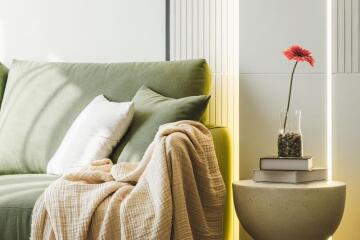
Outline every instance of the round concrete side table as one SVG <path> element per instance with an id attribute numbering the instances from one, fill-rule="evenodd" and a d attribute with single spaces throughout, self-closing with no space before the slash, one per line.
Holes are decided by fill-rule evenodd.
<path id="1" fill-rule="evenodd" d="M 233 191 L 234 203 L 237 215 L 242 225 L 249 234 L 256 240 L 324 240 L 331 236 L 336 230 L 341 220 L 345 205 L 346 187 L 345 183 L 334 181 L 323 181 L 300 184 L 268 183 L 259 183 L 252 180 L 241 180 L 233 183 Z"/>

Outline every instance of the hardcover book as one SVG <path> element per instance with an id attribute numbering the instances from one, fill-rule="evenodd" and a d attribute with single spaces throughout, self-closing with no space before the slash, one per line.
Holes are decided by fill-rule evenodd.
<path id="1" fill-rule="evenodd" d="M 260 170 L 300 170 L 311 171 L 313 167 L 312 159 L 309 155 L 304 157 L 289 158 L 287 157 L 266 157 L 260 158 Z"/>
<path id="2" fill-rule="evenodd" d="M 259 182 L 264 182 L 287 183 L 300 183 L 313 181 L 317 181 L 326 180 L 327 178 L 327 169 L 323 168 L 316 168 L 318 169 L 314 169 L 311 171 L 285 171 L 263 170 L 254 170 L 253 179 L 254 181 Z"/>

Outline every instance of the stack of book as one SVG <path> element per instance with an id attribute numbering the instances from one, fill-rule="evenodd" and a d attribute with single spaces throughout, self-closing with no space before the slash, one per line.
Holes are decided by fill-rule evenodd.
<path id="1" fill-rule="evenodd" d="M 312 157 L 308 156 L 292 158 L 284 157 L 266 157 L 260 158 L 260 170 L 254 170 L 253 180 L 257 182 L 266 182 L 289 183 L 301 183 L 305 182 L 327 180 L 327 170 L 324 168 L 313 168 L 313 164 Z"/>

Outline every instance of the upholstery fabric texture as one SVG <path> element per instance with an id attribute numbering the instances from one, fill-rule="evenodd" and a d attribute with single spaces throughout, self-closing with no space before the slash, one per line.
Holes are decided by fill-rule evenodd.
<path id="1" fill-rule="evenodd" d="M 155 91 L 172 98 L 181 98 L 191 96 L 210 94 L 210 74 L 206 60 L 194 60 L 167 62 L 128 63 L 97 64 L 93 63 L 46 63 L 14 60 L 10 69 L 0 114 L 0 174 L 25 173 L 44 173 L 48 162 L 60 144 L 70 126 L 81 111 L 93 98 L 101 94 L 112 101 L 123 102 L 130 101 L 141 86 L 145 85 Z M 126 146 L 126 142 L 122 142 L 120 146 Z M 130 140 L 127 137 L 124 141 Z"/>
<path id="2" fill-rule="evenodd" d="M 109 157 L 114 148 L 125 134 L 132 121 L 134 113 L 133 102 L 112 102 L 106 99 L 103 95 L 99 95 L 92 100 L 79 115 L 71 126 L 53 157 L 50 160 L 47 166 L 47 173 L 61 175 L 71 171 L 74 171 L 89 164 L 93 161 Z"/>
<path id="3" fill-rule="evenodd" d="M 58 178 L 54 175 L 38 174 L 20 174 L 18 175 L 4 175 L 0 176 L 0 239 L 5 240 L 28 240 L 30 235 L 32 209 L 37 199 L 48 185 Z"/>
<path id="4" fill-rule="evenodd" d="M 132 123 L 128 132 L 124 137 L 124 140 L 114 154 L 113 159 L 118 159 L 117 162 L 139 162 L 142 158 L 145 151 L 154 138 L 156 133 L 161 125 L 182 120 L 194 120 L 199 121 L 207 106 L 210 97 L 204 95 L 196 96 L 192 96 L 176 99 L 163 96 L 143 85 L 137 92 L 132 100 L 134 102 L 135 114 Z"/>
<path id="5" fill-rule="evenodd" d="M 1 105 L 5 89 L 7 79 L 8 75 L 8 71 L 9 71 L 7 67 L 1 63 L 0 64 L 0 107 Z"/>
<path id="6" fill-rule="evenodd" d="M 212 126 L 208 126 L 213 138 L 216 153 L 220 170 L 227 190 L 226 205 L 224 217 L 224 239 L 233 239 L 232 233 L 233 219 L 233 212 L 234 210 L 232 206 L 232 202 L 233 200 L 231 192 L 232 190 L 232 169 L 233 171 L 231 152 L 231 140 L 228 128 L 224 127 Z"/>

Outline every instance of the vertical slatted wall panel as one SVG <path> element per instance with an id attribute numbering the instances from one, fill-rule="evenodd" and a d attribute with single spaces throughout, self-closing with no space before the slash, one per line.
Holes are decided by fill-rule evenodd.
<path id="1" fill-rule="evenodd" d="M 197 58 L 206 58 L 212 71 L 213 82 L 211 93 L 212 97 L 209 106 L 209 119 L 211 124 L 229 127 L 232 136 L 233 148 L 233 176 L 235 180 L 239 179 L 239 90 L 239 15 L 239 4 L 238 0 L 170 0 L 170 60 L 177 60 Z M 238 233 L 234 233 L 234 239 L 238 239 Z M 238 230 L 237 224 L 234 229 Z"/>
<path id="2" fill-rule="evenodd" d="M 343 73 L 360 73 L 360 37 L 359 39 L 360 31 L 360 7 L 359 0 L 335 0 L 334 3 L 334 60 L 334 72 Z"/>

